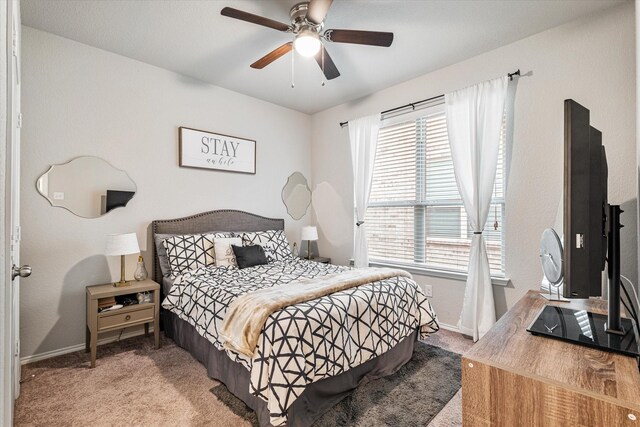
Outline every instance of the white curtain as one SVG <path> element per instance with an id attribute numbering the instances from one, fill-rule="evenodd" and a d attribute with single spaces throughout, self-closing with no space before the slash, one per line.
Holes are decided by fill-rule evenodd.
<path id="1" fill-rule="evenodd" d="M 369 262 L 364 219 L 369 199 L 379 131 L 381 118 L 379 114 L 372 115 L 349 121 L 349 132 L 351 151 L 354 182 L 355 214 L 356 219 L 355 230 L 354 263 L 355 268 L 367 267 Z"/>
<path id="2" fill-rule="evenodd" d="M 507 76 L 501 78 L 485 82 L 450 93 L 445 95 L 447 125 L 456 181 L 473 232 L 463 307 L 458 324 L 459 328 L 463 334 L 470 335 L 476 341 L 486 333 L 495 322 L 495 308 L 488 260 L 484 238 L 482 234 L 489 213 L 497 165 L 501 130 L 508 84 Z"/>

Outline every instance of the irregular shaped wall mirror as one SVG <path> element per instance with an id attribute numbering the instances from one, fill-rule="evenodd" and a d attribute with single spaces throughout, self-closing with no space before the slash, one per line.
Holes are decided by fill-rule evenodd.
<path id="1" fill-rule="evenodd" d="M 288 214 L 295 220 L 301 219 L 306 213 L 311 201 L 311 190 L 310 190 L 306 179 L 302 173 L 298 172 L 295 172 L 290 175 L 285 185 L 282 190 L 282 199 L 287 209 Z"/>
<path id="2" fill-rule="evenodd" d="M 86 218 L 96 218 L 116 208 L 126 206 L 136 192 L 136 185 L 126 172 L 116 168 L 102 158 L 91 156 L 81 156 L 61 165 L 52 165 L 46 173 L 39 177 L 36 184 L 38 192 L 49 201 L 52 206 L 65 208 L 76 215 Z"/>

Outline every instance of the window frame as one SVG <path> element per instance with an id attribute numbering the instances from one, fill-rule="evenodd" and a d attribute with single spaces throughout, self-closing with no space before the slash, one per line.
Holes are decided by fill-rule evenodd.
<path id="1" fill-rule="evenodd" d="M 371 257 L 369 265 L 374 266 L 398 267 L 417 274 L 466 281 L 468 274 L 468 267 L 464 270 L 431 267 L 425 263 L 413 262 L 406 262 L 390 259 Z M 503 153 L 503 181 L 501 197 L 492 198 L 491 205 L 497 205 L 501 207 L 500 241 L 501 247 L 501 272 L 491 272 L 492 284 L 502 286 L 508 286 L 510 279 L 506 277 L 506 262 L 505 239 L 506 232 L 505 223 L 506 199 L 506 173 L 507 167 L 506 163 L 507 137 L 506 129 L 503 129 L 504 142 L 502 147 Z M 444 99 L 439 102 L 417 109 L 407 114 L 400 114 L 385 118 L 381 122 L 380 131 L 386 128 L 404 123 L 415 122 L 420 119 L 429 116 L 445 113 Z M 366 208 L 405 207 L 413 207 L 420 206 L 424 207 L 426 221 L 426 211 L 428 207 L 447 206 L 463 206 L 462 200 L 441 200 L 429 201 L 425 196 L 423 201 L 416 197 L 416 201 L 385 201 L 369 202 Z M 416 169 L 416 177 L 423 173 L 422 180 L 426 182 L 426 168 L 421 172 Z M 425 223 L 424 235 L 426 240 L 428 227 Z M 417 140 L 416 142 L 416 150 L 420 149 Z M 502 125 L 507 127 L 506 122 Z M 416 236 L 414 227 L 414 238 Z"/>

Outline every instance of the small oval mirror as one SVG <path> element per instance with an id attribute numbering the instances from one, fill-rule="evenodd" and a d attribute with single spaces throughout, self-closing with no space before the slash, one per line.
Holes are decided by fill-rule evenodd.
<path id="1" fill-rule="evenodd" d="M 285 185 L 282 190 L 282 199 L 287 209 L 288 214 L 295 220 L 301 219 L 306 213 L 311 201 L 311 191 L 308 186 L 306 178 L 299 172 L 295 172 L 290 175 Z"/>
<path id="2" fill-rule="evenodd" d="M 36 184 L 38 192 L 49 201 L 52 206 L 65 208 L 76 215 L 86 218 L 96 218 L 116 208 L 126 206 L 136 192 L 136 185 L 126 172 L 116 168 L 102 158 L 91 156 L 81 156 L 61 165 L 52 165 L 46 173 L 39 177 Z"/>

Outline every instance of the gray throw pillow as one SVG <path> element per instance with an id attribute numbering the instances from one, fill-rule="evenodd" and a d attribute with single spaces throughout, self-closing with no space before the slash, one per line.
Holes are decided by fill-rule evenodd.
<path id="1" fill-rule="evenodd" d="M 268 263 L 268 260 L 262 247 L 258 245 L 242 246 L 231 245 L 232 249 L 234 253 L 237 264 L 240 269 L 261 265 L 264 265 Z"/>

